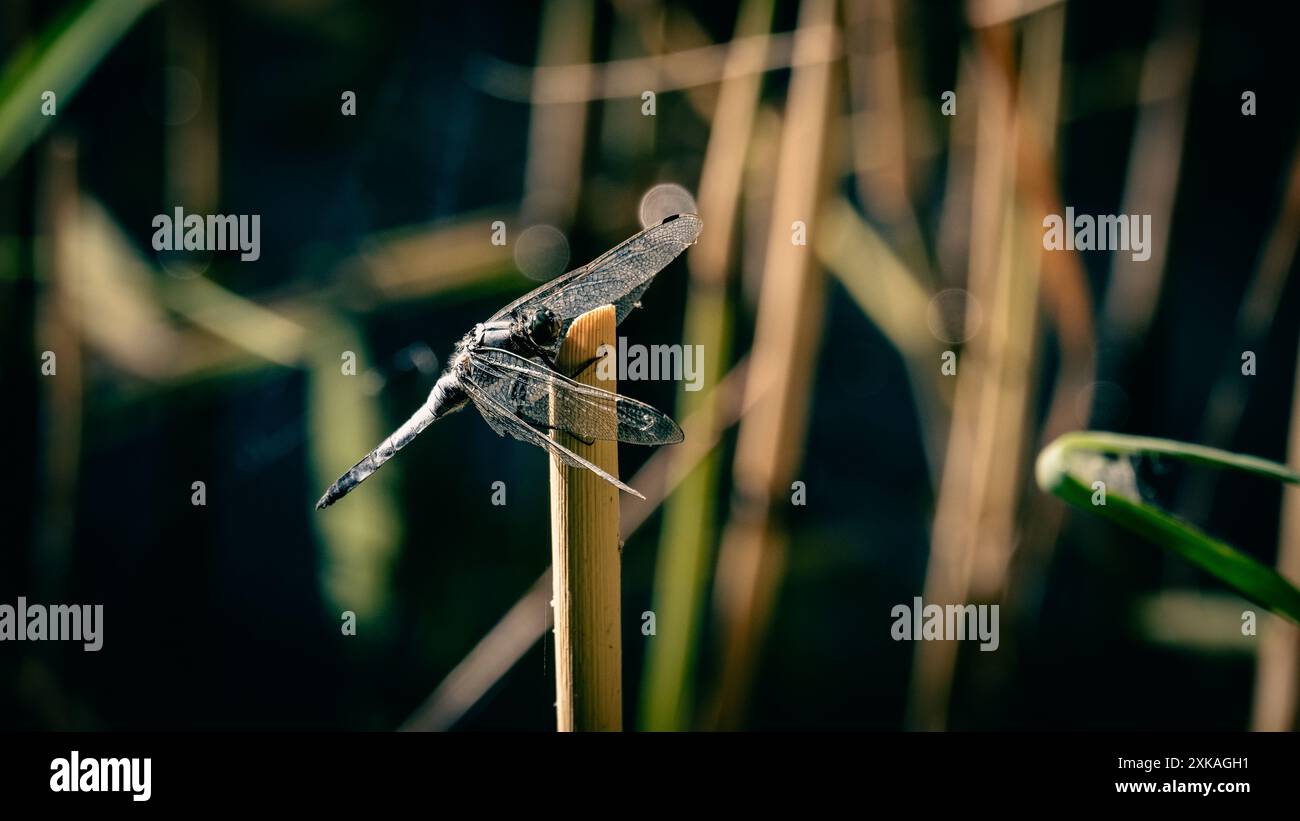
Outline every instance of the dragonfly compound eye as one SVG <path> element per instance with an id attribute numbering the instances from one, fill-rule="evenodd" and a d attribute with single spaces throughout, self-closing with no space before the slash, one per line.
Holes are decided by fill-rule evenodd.
<path id="1" fill-rule="evenodd" d="M 528 335 L 535 344 L 546 346 L 554 342 L 560 332 L 560 323 L 558 317 L 548 309 L 542 307 L 532 318 L 529 324 Z"/>

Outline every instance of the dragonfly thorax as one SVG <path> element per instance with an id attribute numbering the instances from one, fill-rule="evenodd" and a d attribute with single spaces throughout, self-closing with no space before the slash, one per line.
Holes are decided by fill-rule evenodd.
<path id="1" fill-rule="evenodd" d="M 538 357 L 546 358 L 549 350 L 559 338 L 563 323 L 554 312 L 544 307 L 526 309 L 501 319 L 478 324 L 457 344 L 456 351 L 470 352 L 487 348 L 503 349 L 529 358 Z"/>
<path id="2" fill-rule="evenodd" d="M 464 347 L 458 345 L 448 365 L 448 371 L 455 373 L 468 373 L 470 369 L 470 356 L 468 350 Z"/>
<path id="3" fill-rule="evenodd" d="M 461 342 L 461 347 L 467 350 L 476 348 L 491 347 L 510 347 L 510 342 L 515 333 L 512 322 L 508 320 L 483 323 L 477 323 Z"/>

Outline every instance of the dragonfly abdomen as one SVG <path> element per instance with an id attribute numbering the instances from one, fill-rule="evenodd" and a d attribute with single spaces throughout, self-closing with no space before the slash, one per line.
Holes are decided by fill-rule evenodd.
<path id="1" fill-rule="evenodd" d="M 344 496 L 372 474 L 436 420 L 464 406 L 468 400 L 451 371 L 443 374 L 435 384 L 426 401 L 409 419 L 366 456 L 358 462 L 330 486 L 316 504 L 318 510 L 329 506 Z"/>

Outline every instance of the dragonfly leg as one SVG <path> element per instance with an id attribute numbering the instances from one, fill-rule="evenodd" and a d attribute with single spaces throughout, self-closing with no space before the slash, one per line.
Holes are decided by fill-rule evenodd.
<path id="1" fill-rule="evenodd" d="M 540 424 L 539 427 L 549 431 L 556 431 L 565 433 L 571 436 L 586 445 L 591 446 L 595 444 L 595 440 L 580 436 L 566 429 L 554 425 L 546 424 Z"/>
<path id="2" fill-rule="evenodd" d="M 575 370 L 565 375 L 572 380 L 576 378 L 585 372 L 594 364 L 599 361 L 601 357 L 598 355 L 588 359 Z"/>
<path id="3" fill-rule="evenodd" d="M 600 356 L 596 355 L 583 362 L 577 369 L 563 375 L 572 379 L 577 377 L 588 370 L 591 366 L 599 360 Z M 538 350 L 537 355 L 549 369 L 559 372 L 559 369 L 553 355 L 545 351 Z"/>

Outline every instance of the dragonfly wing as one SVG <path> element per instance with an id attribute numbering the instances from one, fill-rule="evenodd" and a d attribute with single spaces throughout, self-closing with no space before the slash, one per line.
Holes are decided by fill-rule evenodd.
<path id="1" fill-rule="evenodd" d="M 609 304 L 616 308 L 616 323 L 621 322 L 632 309 L 658 273 L 697 239 L 703 223 L 697 214 L 678 214 L 640 232 L 591 262 L 554 279 L 511 303 L 492 317 L 489 322 L 499 320 L 518 310 L 533 307 L 547 307 L 561 319 L 562 329 L 554 347 L 558 349 L 559 343 L 572 320 L 594 308 Z"/>
<path id="2" fill-rule="evenodd" d="M 586 469 L 618 488 L 644 500 L 643 495 L 593 463 L 548 437 L 526 423 L 477 385 L 466 378 L 464 388 L 484 418 L 499 434 L 504 432 L 519 440 L 540 447 L 570 466 Z"/>
<path id="3" fill-rule="evenodd" d="M 468 379 L 515 415 L 538 425 L 562 429 L 582 439 L 615 440 L 632 444 L 655 445 L 678 443 L 684 439 L 683 432 L 673 419 L 648 404 L 570 379 L 536 362 L 499 348 L 480 348 L 470 353 L 472 368 Z"/>

